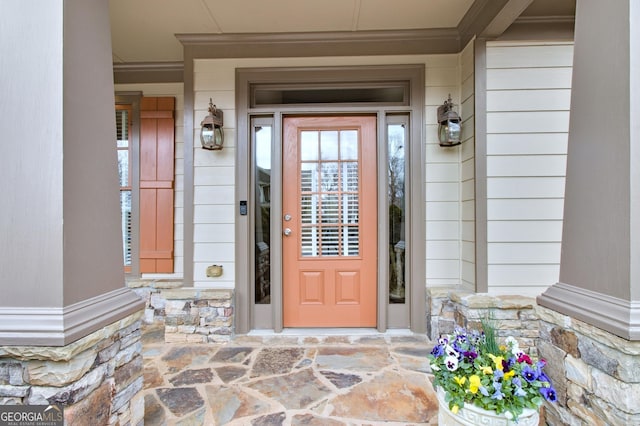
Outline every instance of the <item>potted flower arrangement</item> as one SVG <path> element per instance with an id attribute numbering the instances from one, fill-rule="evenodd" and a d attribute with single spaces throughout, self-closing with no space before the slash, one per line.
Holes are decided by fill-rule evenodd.
<path id="1" fill-rule="evenodd" d="M 503 421 L 481 424 L 538 424 L 540 407 L 545 399 L 552 402 L 556 400 L 556 394 L 550 380 L 543 370 L 546 363 L 544 359 L 534 360 L 520 349 L 517 340 L 512 337 L 506 338 L 504 346 L 498 344 L 494 327 L 488 321 L 483 321 L 483 332 L 457 328 L 452 335 L 442 336 L 428 357 L 434 378 L 433 384 L 437 391 L 441 406 L 439 424 L 474 424 L 481 412 L 487 412 L 493 416 L 502 417 Z"/>

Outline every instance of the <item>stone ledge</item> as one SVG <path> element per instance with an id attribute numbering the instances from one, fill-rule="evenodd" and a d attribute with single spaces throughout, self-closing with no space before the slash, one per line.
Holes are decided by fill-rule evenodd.
<path id="1" fill-rule="evenodd" d="M 184 300 L 194 299 L 195 300 L 228 300 L 232 298 L 233 290 L 227 289 L 214 289 L 186 287 L 180 288 L 164 289 L 160 292 L 162 297 L 167 300 L 171 299 Z"/>

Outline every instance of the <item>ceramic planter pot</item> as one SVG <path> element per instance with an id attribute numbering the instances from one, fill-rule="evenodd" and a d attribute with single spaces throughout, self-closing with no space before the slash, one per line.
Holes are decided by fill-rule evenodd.
<path id="1" fill-rule="evenodd" d="M 448 408 L 448 404 L 445 400 L 445 394 L 442 388 L 438 387 L 437 392 L 437 396 L 439 403 L 438 426 L 474 426 L 478 425 L 493 426 L 538 426 L 539 422 L 539 412 L 535 410 L 525 408 L 523 414 L 518 417 L 518 423 L 508 419 L 504 413 L 498 414 L 494 411 L 485 410 L 472 404 L 467 404 L 455 414 Z"/>

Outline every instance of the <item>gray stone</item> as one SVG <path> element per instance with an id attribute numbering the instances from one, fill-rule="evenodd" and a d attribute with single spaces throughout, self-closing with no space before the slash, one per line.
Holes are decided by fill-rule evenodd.
<path id="1" fill-rule="evenodd" d="M 251 377 L 258 377 L 277 374 L 282 374 L 290 372 L 295 364 L 300 360 L 304 352 L 302 348 L 265 348 L 267 349 L 262 349 L 258 355 L 251 372 Z"/>
<path id="2" fill-rule="evenodd" d="M 27 405 L 38 405 L 56 403 L 64 405 L 69 405 L 81 400 L 91 393 L 102 384 L 106 374 L 106 368 L 105 364 L 101 364 L 89 372 L 79 380 L 65 387 L 56 387 L 34 386 L 26 399 Z"/>
<path id="3" fill-rule="evenodd" d="M 174 347 L 163 356 L 162 360 L 166 362 L 169 373 L 174 373 L 182 370 L 188 366 L 194 366 L 203 365 L 207 363 L 210 357 L 212 349 L 207 346 L 183 346 L 181 347 Z"/>
<path id="4" fill-rule="evenodd" d="M 567 392 L 565 365 L 564 358 L 565 360 L 566 353 L 552 344 L 547 342 L 542 341 L 538 343 L 538 348 L 541 358 L 544 358 L 547 362 L 544 371 L 551 380 L 552 384 L 556 391 L 556 395 L 559 403 L 563 405 L 566 404 Z"/>
<path id="5" fill-rule="evenodd" d="M 26 396 L 30 388 L 29 386 L 22 386 L 4 385 L 0 385 L 0 397 L 13 397 L 22 398 Z"/>
<path id="6" fill-rule="evenodd" d="M 247 347 L 221 347 L 211 359 L 211 362 L 236 363 L 241 363 L 253 352 L 253 348 Z"/>
<path id="7" fill-rule="evenodd" d="M 121 366 L 114 371 L 113 375 L 115 383 L 115 388 L 116 392 L 121 391 L 125 387 L 129 385 L 138 378 L 142 376 L 143 372 L 143 360 L 141 356 L 137 356 L 130 362 Z"/>
<path id="8" fill-rule="evenodd" d="M 139 340 L 137 342 L 125 348 L 123 348 L 115 355 L 114 359 L 117 367 L 119 367 L 129 362 L 134 358 L 142 353 L 142 344 Z"/>
<path id="9" fill-rule="evenodd" d="M 592 371 L 592 379 L 594 384 L 594 394 L 606 401 L 613 406 L 627 413 L 634 414 L 640 414 L 640 404 L 637 403 L 640 401 L 640 383 L 625 383 L 595 368 Z"/>
<path id="10" fill-rule="evenodd" d="M 629 355 L 618 350 L 602 344 L 586 336 L 581 336 L 579 340 L 579 348 L 581 356 L 584 362 L 592 366 L 626 382 L 635 383 L 640 383 L 640 356 Z"/>
<path id="11" fill-rule="evenodd" d="M 222 425 L 244 417 L 254 416 L 268 413 L 270 408 L 267 402 L 260 400 L 238 388 L 231 388 L 215 386 L 206 386 L 205 388 L 207 401 L 214 418 L 216 424 Z"/>
<path id="12" fill-rule="evenodd" d="M 347 388 L 357 384 L 361 382 L 362 378 L 356 375 L 350 374 L 346 374 L 338 373 L 330 371 L 321 371 L 320 373 L 324 376 L 333 384 L 340 389 Z"/>
<path id="13" fill-rule="evenodd" d="M 588 365 L 581 360 L 577 359 L 570 355 L 565 358 L 565 365 L 566 375 L 567 379 L 575 383 L 583 388 L 587 390 L 591 390 L 591 378 L 590 369 Z"/>
<path id="14" fill-rule="evenodd" d="M 168 380 L 174 386 L 179 386 L 190 385 L 200 383 L 208 383 L 212 381 L 214 377 L 213 373 L 210 368 L 202 368 L 204 369 L 191 370 L 187 370 L 180 373 Z"/>
<path id="15" fill-rule="evenodd" d="M 176 426 L 202 426 L 204 423 L 204 419 L 206 411 L 203 407 L 202 409 L 196 411 L 186 416 L 175 423 Z"/>
<path id="16" fill-rule="evenodd" d="M 103 363 L 115 357 L 115 356 L 120 349 L 120 341 L 116 341 L 107 347 L 99 351 L 96 361 L 98 363 Z"/>
<path id="17" fill-rule="evenodd" d="M 438 409 L 438 403 L 434 391 L 422 374 L 399 375 L 395 373 L 387 372 L 369 381 L 364 382 L 356 386 L 344 395 L 339 395 L 331 401 L 334 410 L 329 414 L 333 417 L 342 417 L 355 418 L 378 422 L 428 423 L 437 417 Z"/>
<path id="18" fill-rule="evenodd" d="M 137 393 L 141 391 L 144 384 L 144 380 L 142 376 L 140 376 L 128 386 L 123 389 L 114 396 L 113 401 L 113 410 L 119 410 L 122 406 L 130 401 Z"/>
<path id="19" fill-rule="evenodd" d="M 310 369 L 306 369 L 295 373 L 265 379 L 252 383 L 247 386 L 265 395 L 278 401 L 287 409 L 298 409 L 305 408 L 318 401 L 330 394 L 330 390 L 315 377 Z"/>
<path id="20" fill-rule="evenodd" d="M 259 417 L 251 421 L 251 426 L 274 426 L 283 425 L 287 415 L 283 412 L 279 413 L 272 414 L 265 416 Z"/>
<path id="21" fill-rule="evenodd" d="M 166 424 L 166 417 L 165 410 L 153 394 L 146 394 L 144 398 L 144 423 L 147 425 L 162 425 Z"/>
<path id="22" fill-rule="evenodd" d="M 318 354 L 316 358 L 316 362 L 319 368 L 325 370 L 342 370 L 365 371 L 378 371 L 390 363 L 390 355 L 386 347 L 323 347 L 318 349 Z"/>
<path id="23" fill-rule="evenodd" d="M 216 373 L 221 380 L 225 383 L 229 383 L 240 378 L 245 376 L 247 369 L 242 367 L 229 366 L 225 367 L 215 368 Z"/>
<path id="24" fill-rule="evenodd" d="M 292 426 L 346 426 L 346 423 L 328 418 L 315 416 L 311 414 L 306 414 L 302 415 L 296 415 L 292 418 L 291 423 Z"/>
<path id="25" fill-rule="evenodd" d="M 204 406 L 204 401 L 198 392 L 195 388 L 162 388 L 155 391 L 163 404 L 175 415 L 179 417 L 196 410 Z"/>
<path id="26" fill-rule="evenodd" d="M 96 358 L 96 352 L 92 350 L 86 350 L 68 361 L 46 361 L 36 360 L 26 363 L 26 366 L 29 384 L 39 386 L 52 386 L 61 387 L 78 380 L 91 369 Z"/>

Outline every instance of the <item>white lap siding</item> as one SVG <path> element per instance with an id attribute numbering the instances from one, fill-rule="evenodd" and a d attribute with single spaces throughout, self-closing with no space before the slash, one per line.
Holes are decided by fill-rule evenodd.
<path id="1" fill-rule="evenodd" d="M 495 294 L 538 295 L 558 280 L 559 272 L 570 99 L 573 47 L 571 43 L 523 43 L 491 42 L 487 45 L 487 232 L 488 279 L 489 292 Z"/>

